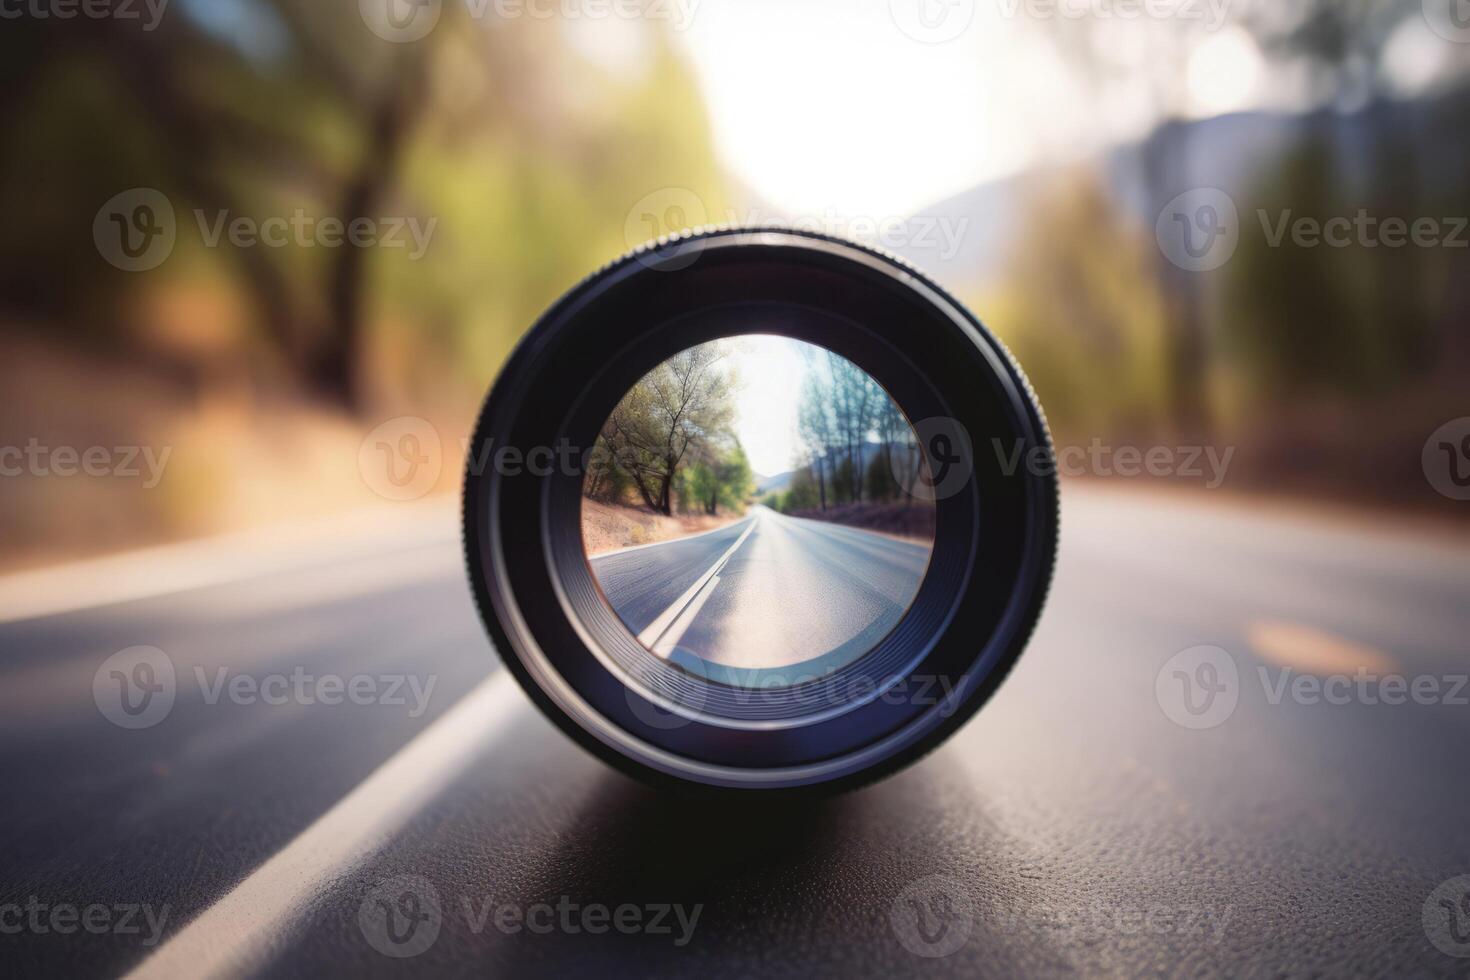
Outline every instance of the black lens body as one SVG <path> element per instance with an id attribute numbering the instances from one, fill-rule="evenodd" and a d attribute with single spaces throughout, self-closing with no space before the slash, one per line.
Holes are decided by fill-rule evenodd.
<path id="1" fill-rule="evenodd" d="M 791 230 L 739 229 L 704 232 L 645 247 L 584 280 L 547 312 L 516 348 L 486 401 L 470 449 L 464 504 L 465 547 L 471 584 L 492 641 L 527 694 L 563 731 L 597 756 L 638 777 L 661 785 L 790 792 L 841 790 L 886 775 L 922 756 L 964 723 L 993 693 L 1023 650 L 1045 601 L 1057 543 L 1057 490 L 1046 423 L 1022 373 L 998 341 L 951 296 L 900 260 L 853 243 Z M 663 360 L 696 344 L 746 333 L 779 334 L 825 347 L 854 362 L 886 389 L 918 431 L 932 480 L 936 533 L 929 569 L 907 614 L 872 650 L 834 673 L 785 688 L 733 688 L 678 670 L 640 645 L 602 597 L 586 557 L 581 536 L 582 465 L 609 413 L 631 386 Z M 551 466 L 501 465 L 503 458 L 524 460 L 537 448 Z"/>

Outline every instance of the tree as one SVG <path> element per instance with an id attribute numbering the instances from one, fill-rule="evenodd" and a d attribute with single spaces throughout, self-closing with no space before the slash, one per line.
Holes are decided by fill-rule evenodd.
<path id="1" fill-rule="evenodd" d="M 741 508 L 754 491 L 754 481 L 753 472 L 742 446 L 735 440 L 732 447 L 728 449 L 714 467 L 717 480 L 717 493 L 711 500 L 710 515 L 715 513 L 714 505 L 718 504 L 732 510 Z"/>
<path id="2" fill-rule="evenodd" d="M 616 465 L 628 474 L 648 508 L 666 515 L 673 514 L 674 490 L 682 465 L 698 461 L 708 465 L 715 460 L 713 444 L 728 436 L 734 412 L 732 379 L 719 365 L 725 350 L 719 342 L 695 346 L 668 359 L 635 384 L 615 408 L 601 432 Z"/>
<path id="3" fill-rule="evenodd" d="M 706 114 L 688 64 L 657 21 L 638 22 L 648 57 L 629 73 L 596 63 L 570 44 L 562 23 L 538 18 L 482 19 L 451 3 L 428 36 L 409 44 L 389 43 L 369 31 L 352 0 L 244 0 L 169 10 L 151 30 L 119 17 L 6 19 L 0 42 L 7 84 L 0 87 L 0 140 L 6 147 L 0 205 L 15 233 L 0 243 L 0 301 L 8 325 L 118 358 L 156 360 L 202 389 L 230 371 L 230 390 L 319 401 L 361 415 L 377 397 L 397 407 L 453 408 L 475 396 L 528 324 L 577 277 L 625 250 L 624 221 L 630 203 L 660 187 L 690 188 L 710 211 L 688 217 L 698 224 L 725 205 Z M 178 234 L 175 250 L 157 274 L 115 274 L 85 232 L 103 201 L 134 186 L 156 189 L 172 203 Z M 402 218 L 435 225 L 430 249 L 411 262 L 408 249 L 302 245 L 235 247 L 228 222 L 289 220 L 297 213 L 347 229 L 364 217 L 376 222 L 376 240 L 405 241 Z M 187 343 L 156 344 L 135 310 L 157 308 L 137 301 L 177 292 L 204 297 L 221 328 L 202 322 L 196 332 L 221 349 L 209 375 Z M 196 232 L 196 213 L 225 222 L 214 239 Z"/>
<path id="4" fill-rule="evenodd" d="M 882 444 L 897 437 L 898 429 L 908 430 L 907 422 L 884 390 L 861 367 L 829 350 L 824 356 L 808 358 L 798 404 L 798 434 L 801 445 L 795 465 L 810 474 L 818 507 L 825 510 L 830 503 L 860 502 L 873 495 L 866 487 L 870 469 L 867 452 L 877 439 L 881 460 L 889 460 Z"/>
<path id="5" fill-rule="evenodd" d="M 833 406 L 842 450 L 846 458 L 841 470 L 844 483 L 843 492 L 847 499 L 857 502 L 862 501 L 864 471 L 863 454 L 873 423 L 874 394 L 879 391 L 876 384 L 866 372 L 847 359 L 829 351 L 827 355 L 827 370 L 832 380 Z"/>
<path id="6" fill-rule="evenodd" d="M 836 424 L 832 414 L 832 393 L 830 380 L 808 359 L 807 370 L 803 379 L 798 411 L 798 436 L 801 441 L 801 457 L 795 461 L 799 467 L 810 467 L 815 480 L 820 508 L 825 511 L 828 500 L 828 477 L 832 450 L 836 443 Z"/>
<path id="7" fill-rule="evenodd" d="M 1228 6 L 1226 24 L 1209 25 L 1204 19 L 1179 16 L 1148 18 L 1126 25 L 1128 44 L 1118 44 L 1119 22 L 1091 16 L 1050 18 L 1059 52 L 1091 92 L 1112 88 L 1118 97 L 1139 108 L 1151 132 L 1137 147 L 1137 166 L 1149 213 L 1157 214 L 1167 200 L 1195 185 L 1190 173 L 1189 125 L 1179 121 L 1190 114 L 1189 62 L 1210 28 L 1235 26 L 1249 33 L 1268 62 L 1308 81 L 1310 103 L 1359 106 L 1387 93 L 1382 57 L 1397 28 L 1425 11 L 1421 0 L 1264 0 Z M 1207 369 L 1212 353 L 1201 276 L 1172 265 L 1160 250 L 1154 249 L 1152 263 L 1170 329 L 1164 338 L 1170 414 L 1183 431 L 1206 434 L 1212 425 Z M 1403 167 L 1389 167 L 1381 177 L 1404 179 Z"/>
<path id="8" fill-rule="evenodd" d="M 791 513 L 815 509 L 818 503 L 818 497 L 815 481 L 810 470 L 802 470 L 795 473 L 787 490 L 782 497 L 780 510 L 784 513 Z"/>
<path id="9" fill-rule="evenodd" d="M 1064 436 L 1084 433 L 1119 432 L 1156 435 L 1175 406 L 1170 390 L 1170 321 L 1155 271 L 1157 250 L 1150 231 L 1127 219 L 1097 180 L 1079 171 L 1040 187 L 1027 203 L 1023 234 L 1012 245 L 1006 268 L 1005 291 L 992 298 L 992 317 L 1005 328 L 1003 337 L 1023 362 L 1055 428 Z"/>
<path id="10" fill-rule="evenodd" d="M 1153 130 L 1137 147 L 1137 166 L 1149 213 L 1156 214 L 1171 197 L 1190 187 L 1188 128 L 1175 122 L 1187 114 L 1189 60 L 1207 25 L 1201 20 L 1181 17 L 1146 18 L 1126 25 L 1129 44 L 1118 44 L 1118 22 L 1091 16 L 1053 18 L 1054 37 L 1065 60 L 1080 74 L 1082 84 L 1094 92 L 1112 88 L 1140 110 Z M 1212 422 L 1205 393 L 1208 356 L 1205 319 L 1197 275 L 1174 266 L 1160 250 L 1153 251 L 1153 272 L 1168 312 L 1171 328 L 1165 339 L 1171 414 L 1176 425 L 1185 432 L 1205 434 Z"/>
<path id="11" fill-rule="evenodd" d="M 743 449 L 737 440 L 731 440 L 727 445 L 711 446 L 700 454 L 700 458 L 685 470 L 680 505 L 682 510 L 699 511 L 709 516 L 716 516 L 721 509 L 737 510 L 743 507 L 753 490 L 752 472 Z"/>
<path id="12" fill-rule="evenodd" d="M 904 495 L 905 489 L 899 479 L 912 458 L 908 448 L 917 449 L 915 436 L 907 420 L 895 402 L 884 393 L 878 404 L 875 427 L 880 441 L 880 453 L 869 468 L 869 483 L 878 499 L 896 499 Z"/>
<path id="13" fill-rule="evenodd" d="M 339 8 L 302 0 L 273 0 L 254 12 L 282 32 L 290 59 L 288 71 L 260 72 L 245 52 L 210 35 L 186 17 L 169 17 L 156 32 L 141 32 L 117 17 L 97 22 L 98 49 L 131 93 L 170 170 L 168 183 L 204 212 L 239 217 L 253 214 L 261 198 L 260 174 L 240 174 L 237 161 L 248 154 L 269 160 L 278 173 L 345 228 L 377 218 L 397 187 L 403 155 L 428 97 L 428 68 L 439 31 L 417 44 L 389 44 L 364 31 L 341 31 Z M 319 258 L 319 296 L 303 297 L 290 263 L 298 257 L 263 248 L 230 248 L 239 280 L 255 304 L 260 325 L 307 389 L 354 412 L 365 406 L 360 365 L 366 327 L 365 295 L 368 249 L 339 246 Z M 295 104 L 308 105 L 348 140 L 347 152 L 330 149 L 319 130 L 296 113 L 271 110 Z M 200 74 L 211 59 L 230 80 L 227 87 L 200 84 Z"/>
<path id="14" fill-rule="evenodd" d="M 1252 34 L 1263 54 L 1275 61 L 1293 63 L 1304 69 L 1312 88 L 1310 96 L 1314 102 L 1358 104 L 1388 95 L 1382 63 L 1389 40 L 1407 19 L 1425 14 L 1423 0 L 1297 0 L 1289 6 L 1271 3 L 1245 6 L 1239 16 L 1240 24 Z"/>

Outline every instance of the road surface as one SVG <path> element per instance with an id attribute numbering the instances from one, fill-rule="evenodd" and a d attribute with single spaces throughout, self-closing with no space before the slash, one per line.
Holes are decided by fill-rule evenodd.
<path id="1" fill-rule="evenodd" d="M 685 667 L 720 680 L 737 682 L 759 669 L 796 667 L 798 674 L 817 675 L 846 664 L 876 645 L 899 621 L 916 594 L 928 563 L 930 547 L 856 529 L 782 515 L 764 507 L 755 507 L 748 518 L 713 532 L 595 557 L 590 564 L 605 596 L 630 630 L 651 649 Z"/>
<path id="2" fill-rule="evenodd" d="M 0 729 L 3 733 L 0 858 L 0 954 L 10 975 L 159 976 L 246 972 L 292 977 L 405 975 L 896 976 L 920 970 L 950 976 L 1310 974 L 1463 975 L 1470 960 L 1455 957 L 1456 876 L 1470 873 L 1470 710 L 1448 692 L 1470 663 L 1470 554 L 1463 537 L 1389 530 L 1191 498 L 1066 491 L 1057 583 L 1033 644 L 995 699 L 946 746 L 893 779 L 828 801 L 777 807 L 671 799 L 647 790 L 586 755 L 544 722 L 495 663 L 464 585 L 453 513 L 380 521 L 334 544 L 238 542 L 0 582 Z M 107 718 L 107 658 L 139 644 L 165 652 L 177 675 L 172 709 L 151 727 L 126 730 Z M 1358 667 L 1441 683 L 1427 703 L 1386 697 L 1388 682 L 1331 704 L 1294 681 L 1355 674 Z M 372 679 L 377 702 L 308 703 L 268 679 L 310 675 Z M 1235 689 L 1196 659 L 1201 646 L 1220 648 L 1238 671 Z M 425 702 L 386 696 L 392 676 L 434 683 Z M 1182 676 L 1205 684 L 1187 703 L 1170 694 Z"/>

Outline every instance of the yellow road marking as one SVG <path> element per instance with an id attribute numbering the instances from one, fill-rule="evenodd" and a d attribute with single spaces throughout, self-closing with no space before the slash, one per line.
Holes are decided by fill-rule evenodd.
<path id="1" fill-rule="evenodd" d="M 1250 644 L 1261 657 L 1280 666 L 1289 667 L 1299 672 L 1321 676 L 1356 673 L 1360 668 L 1370 674 L 1382 675 L 1395 672 L 1396 664 L 1390 656 L 1380 650 L 1336 635 L 1315 627 L 1278 620 L 1262 620 L 1251 623 L 1246 632 Z"/>

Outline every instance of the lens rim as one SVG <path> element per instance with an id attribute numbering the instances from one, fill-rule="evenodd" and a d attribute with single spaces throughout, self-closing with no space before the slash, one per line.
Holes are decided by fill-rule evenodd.
<path id="1" fill-rule="evenodd" d="M 585 629 L 589 651 L 618 679 L 667 712 L 717 728 L 750 731 L 811 727 L 880 699 L 913 670 L 923 653 L 915 639 L 932 635 L 955 598 L 959 583 L 955 575 L 930 575 L 934 563 L 957 570 L 968 555 L 976 521 L 965 500 L 956 500 L 945 516 L 946 537 L 931 549 L 920 586 L 893 628 L 878 636 L 866 651 L 806 684 L 739 688 L 677 668 L 650 654 L 641 644 L 628 642 L 630 632 L 610 607 L 590 566 L 578 568 L 578 558 L 586 565 L 581 536 L 568 533 L 578 522 L 582 486 L 554 479 L 548 490 L 550 545 L 572 616 Z M 823 310 L 779 304 L 742 301 L 678 315 L 643 334 L 627 351 L 617 370 L 609 368 L 569 411 L 567 429 L 575 445 L 600 430 L 612 405 L 653 365 L 670 356 L 670 347 L 691 336 L 734 337 L 758 324 L 761 330 L 813 342 L 844 344 L 872 361 L 882 361 L 881 373 L 913 403 L 932 413 L 948 411 L 901 352 L 886 345 L 859 324 Z M 809 731 L 802 734 L 801 751 L 811 756 L 835 750 L 828 733 Z M 687 751 L 710 751 L 690 738 Z M 766 669 L 766 679 L 783 674 L 781 669 Z M 583 684 L 597 685 L 597 676 L 582 677 Z"/>
<path id="2" fill-rule="evenodd" d="M 1057 540 L 1056 476 L 1045 468 L 1004 466 L 1012 446 L 1051 448 L 1044 419 L 1019 368 L 978 320 L 928 279 L 890 255 L 829 236 L 779 229 L 721 229 L 640 249 L 585 280 L 548 311 L 519 344 L 485 402 L 471 446 L 464 502 L 466 559 L 476 600 L 494 644 L 526 693 L 564 732 L 611 764 L 651 782 L 763 789 L 840 788 L 890 773 L 937 745 L 986 701 L 1019 657 L 1045 601 Z M 581 474 L 513 472 L 472 465 L 499 446 L 586 446 L 629 386 L 667 356 L 699 343 L 739 333 L 778 333 L 821 345 L 855 362 L 888 390 L 913 424 L 935 416 L 955 419 L 979 442 L 996 438 L 1007 452 L 973 452 L 973 475 L 959 493 L 936 500 L 936 545 L 919 594 L 894 631 L 853 667 L 899 653 L 875 679 L 872 697 L 799 718 L 746 717 L 737 724 L 641 676 L 631 685 L 612 668 L 637 652 L 653 661 L 601 596 L 582 547 L 580 522 Z M 885 682 L 929 678 L 930 697 L 883 698 Z"/>

